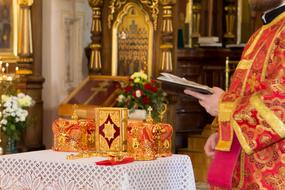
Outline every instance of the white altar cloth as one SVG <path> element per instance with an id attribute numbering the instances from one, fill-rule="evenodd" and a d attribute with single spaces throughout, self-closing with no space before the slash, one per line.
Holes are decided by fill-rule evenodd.
<path id="1" fill-rule="evenodd" d="M 127 164 L 112 166 L 97 166 L 94 162 L 107 159 L 100 157 L 74 160 L 66 160 L 66 155 L 71 153 L 56 152 L 51 150 L 45 150 L 39 151 L 16 154 L 0 156 L 0 189 L 27 190 L 195 190 L 195 184 L 193 171 L 191 161 L 189 157 L 185 155 L 174 155 L 170 157 L 162 158 L 152 161 L 137 161 Z"/>

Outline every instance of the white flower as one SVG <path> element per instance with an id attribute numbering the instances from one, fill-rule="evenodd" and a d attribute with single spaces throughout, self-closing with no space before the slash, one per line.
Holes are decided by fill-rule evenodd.
<path id="1" fill-rule="evenodd" d="M 11 101 L 7 101 L 4 103 L 4 107 L 7 107 L 5 108 L 10 107 L 12 106 L 12 105 Z"/>
<path id="2" fill-rule="evenodd" d="M 0 123 L 3 125 L 6 125 L 7 124 L 7 120 L 6 119 L 2 119 Z"/>
<path id="3" fill-rule="evenodd" d="M 32 106 L 33 102 L 31 97 L 27 95 L 19 95 L 17 100 L 20 106 L 23 107 L 28 107 Z"/>
<path id="4" fill-rule="evenodd" d="M 25 121 L 26 117 L 22 116 L 18 119 L 21 121 Z"/>
<path id="5" fill-rule="evenodd" d="M 136 90 L 135 93 L 136 97 L 138 98 L 142 97 L 140 96 L 142 95 L 140 90 Z"/>
<path id="6" fill-rule="evenodd" d="M 17 96 L 18 98 L 22 98 L 26 96 L 25 95 L 24 93 L 18 93 Z"/>
<path id="7" fill-rule="evenodd" d="M 123 102 L 124 101 L 126 97 L 122 94 L 120 94 L 117 99 L 118 102 Z"/>

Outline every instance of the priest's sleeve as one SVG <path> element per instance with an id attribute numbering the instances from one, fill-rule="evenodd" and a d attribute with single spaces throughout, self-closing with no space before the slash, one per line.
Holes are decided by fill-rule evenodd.
<path id="1" fill-rule="evenodd" d="M 279 141 L 285 137 L 285 34 L 284 36 L 284 41 L 280 40 L 273 44 L 276 46 L 272 49 L 270 57 L 264 61 L 265 65 L 262 65 L 264 72 L 260 76 L 253 74 L 249 75 L 244 83 L 245 92 L 242 96 L 238 96 L 232 92 L 228 92 L 223 96 L 233 96 L 232 101 L 224 101 L 223 97 L 221 100 L 219 110 L 219 130 L 220 138 L 216 150 L 229 150 L 234 133 L 235 134 L 246 153 L 250 154 L 269 146 L 274 143 Z"/>

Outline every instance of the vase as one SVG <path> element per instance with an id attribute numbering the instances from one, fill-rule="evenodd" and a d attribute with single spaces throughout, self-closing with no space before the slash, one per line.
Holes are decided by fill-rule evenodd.
<path id="1" fill-rule="evenodd" d="M 129 110 L 129 114 L 128 117 L 129 119 L 138 120 L 145 120 L 147 115 L 147 114 L 146 110 L 138 109 L 134 109 L 136 110 Z"/>
<path id="2" fill-rule="evenodd" d="M 16 144 L 16 140 L 10 137 L 7 138 L 6 147 L 6 154 L 10 154 L 18 152 L 17 151 Z"/>

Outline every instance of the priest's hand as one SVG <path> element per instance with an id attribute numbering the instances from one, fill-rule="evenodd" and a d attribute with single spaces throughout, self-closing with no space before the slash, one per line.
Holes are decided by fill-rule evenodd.
<path id="1" fill-rule="evenodd" d="M 218 105 L 220 96 L 224 93 L 224 90 L 220 88 L 216 87 L 213 87 L 213 94 L 207 95 L 209 94 L 203 94 L 196 92 L 193 91 L 189 89 L 185 89 L 184 92 L 185 94 L 190 95 L 198 99 L 201 106 L 203 106 L 208 113 L 213 116 L 217 116 L 218 114 Z"/>
<path id="2" fill-rule="evenodd" d="M 210 135 L 205 144 L 204 147 L 205 154 L 209 157 L 213 157 L 215 153 L 215 147 L 217 143 L 218 139 L 218 134 L 217 132 L 215 133 L 211 135 Z"/>

